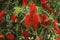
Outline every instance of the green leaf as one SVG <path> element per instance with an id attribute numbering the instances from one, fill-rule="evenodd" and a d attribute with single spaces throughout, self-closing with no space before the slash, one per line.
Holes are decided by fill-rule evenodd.
<path id="1" fill-rule="evenodd" d="M 18 15 L 20 13 L 20 9 L 22 9 L 18 6 L 14 7 L 14 12 L 12 12 L 16 15 Z"/>

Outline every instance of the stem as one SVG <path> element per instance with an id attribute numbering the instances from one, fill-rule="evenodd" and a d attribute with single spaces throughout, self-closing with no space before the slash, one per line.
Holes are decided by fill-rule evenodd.
<path id="1" fill-rule="evenodd" d="M 25 17 L 19 22 L 22 23 L 24 21 Z"/>
<path id="2" fill-rule="evenodd" d="M 47 34 L 47 30 L 45 28 L 45 32 L 44 39 L 42 40 L 46 40 Z"/>

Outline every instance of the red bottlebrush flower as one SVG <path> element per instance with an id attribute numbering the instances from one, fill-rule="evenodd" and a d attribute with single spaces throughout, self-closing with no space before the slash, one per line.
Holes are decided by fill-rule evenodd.
<path id="1" fill-rule="evenodd" d="M 43 5 L 42 5 L 46 10 L 51 11 L 53 9 L 49 7 L 49 6 L 45 4 Z"/>
<path id="2" fill-rule="evenodd" d="M 45 14 L 43 14 L 43 20 L 48 19 L 47 15 Z"/>
<path id="3" fill-rule="evenodd" d="M 46 18 L 47 20 L 47 15 L 45 14 L 41 14 L 40 17 L 40 23 L 42 23 Z"/>
<path id="4" fill-rule="evenodd" d="M 0 40 L 5 40 L 3 38 L 4 36 L 1 32 L 0 36 Z"/>
<path id="5" fill-rule="evenodd" d="M 40 23 L 44 22 L 43 21 L 43 15 L 40 15 Z"/>
<path id="6" fill-rule="evenodd" d="M 36 11 L 36 5 L 33 3 L 31 3 L 30 6 L 30 12 L 33 13 L 37 12 Z M 31 15 L 32 15 L 33 14 L 31 14 Z"/>
<path id="7" fill-rule="evenodd" d="M 25 30 L 23 30 L 23 37 L 24 35 L 25 39 L 28 39 L 29 36 L 29 32 Z"/>
<path id="8" fill-rule="evenodd" d="M 13 14 L 11 17 L 12 22 L 16 22 L 15 21 L 17 17 L 17 16 Z"/>
<path id="9" fill-rule="evenodd" d="M 30 24 L 30 15 L 28 15 L 30 14 L 26 15 L 24 22 L 25 26 L 29 26 Z"/>
<path id="10" fill-rule="evenodd" d="M 27 5 L 28 1 L 29 0 L 22 0 L 22 5 Z"/>
<path id="11" fill-rule="evenodd" d="M 41 23 L 46 26 L 47 25 L 51 22 L 50 21 L 45 13 L 43 16 L 43 20 L 45 20 Z"/>
<path id="12" fill-rule="evenodd" d="M 57 34 L 60 34 L 60 30 L 56 30 Z"/>
<path id="13" fill-rule="evenodd" d="M 57 20 L 53 20 L 52 23 L 57 31 L 58 29 L 59 31 L 58 25 L 58 21 Z"/>
<path id="14" fill-rule="evenodd" d="M 0 16 L 4 16 L 5 14 L 5 10 L 1 10 L 1 15 Z"/>
<path id="15" fill-rule="evenodd" d="M 47 0 L 42 0 L 40 1 L 42 5 L 45 4 L 46 4 Z"/>
<path id="16" fill-rule="evenodd" d="M 9 33 L 8 35 L 7 33 L 7 39 L 10 40 L 14 40 L 14 35 Z"/>
<path id="17" fill-rule="evenodd" d="M 4 15 L 5 15 L 5 10 L 1 10 L 0 15 L 0 20 L 2 20 Z"/>
<path id="18" fill-rule="evenodd" d="M 60 38 L 56 38 L 55 40 L 60 40 Z"/>
<path id="19" fill-rule="evenodd" d="M 52 23 L 54 26 L 58 26 L 58 21 L 57 20 L 53 20 Z"/>
<path id="20" fill-rule="evenodd" d="M 32 19 L 32 23 L 31 23 L 34 29 L 37 30 L 38 30 L 38 14 L 34 14 Z"/>
<path id="21" fill-rule="evenodd" d="M 40 23 L 46 26 L 50 23 L 50 20 L 48 18 L 46 14 L 42 14 L 44 15 L 40 15 Z"/>
<path id="22" fill-rule="evenodd" d="M 45 19 L 43 23 L 42 24 L 46 26 L 50 23 L 50 20 L 49 19 Z"/>

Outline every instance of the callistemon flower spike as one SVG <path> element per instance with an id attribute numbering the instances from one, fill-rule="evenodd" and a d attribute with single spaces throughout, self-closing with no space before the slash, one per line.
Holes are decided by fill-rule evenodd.
<path id="1" fill-rule="evenodd" d="M 24 21 L 25 26 L 28 27 L 30 24 L 30 16 L 31 15 L 27 14 Z"/>
<path id="2" fill-rule="evenodd" d="M 40 20 L 39 20 L 41 24 L 43 21 L 43 16 L 44 15 L 40 14 Z"/>
<path id="3" fill-rule="evenodd" d="M 28 4 L 28 0 L 22 0 L 22 5 L 24 6 Z"/>
<path id="4" fill-rule="evenodd" d="M 32 25 L 35 31 L 36 30 L 37 32 L 38 28 L 38 14 L 34 14 L 33 17 L 32 21 L 33 19 L 32 24 Z"/>
<path id="5" fill-rule="evenodd" d="M 46 14 L 42 14 L 41 16 L 40 14 L 40 23 L 46 26 L 50 23 L 50 21 L 47 16 Z"/>
<path id="6" fill-rule="evenodd" d="M 48 18 L 46 14 L 44 12 L 43 17 L 43 19 L 47 19 Z"/>
<path id="7" fill-rule="evenodd" d="M 1 17 L 5 15 L 5 10 L 1 10 L 1 14 L 0 15 Z"/>
<path id="8" fill-rule="evenodd" d="M 0 15 L 0 20 L 3 20 L 3 18 L 5 14 L 5 10 L 1 10 Z"/>
<path id="9" fill-rule="evenodd" d="M 52 23 L 53 24 L 55 29 L 58 35 L 59 33 L 60 35 L 60 30 L 58 26 L 58 21 L 57 20 L 53 20 Z"/>
<path id="10" fill-rule="evenodd" d="M 59 31 L 58 25 L 58 21 L 57 20 L 53 20 L 52 23 L 57 31 L 58 29 Z"/>
<path id="11" fill-rule="evenodd" d="M 35 15 L 36 9 L 36 5 L 33 3 L 31 3 L 29 7 L 30 9 L 30 16 L 31 20 L 32 20 L 34 13 Z"/>
<path id="12" fill-rule="evenodd" d="M 17 18 L 17 16 L 13 14 L 12 14 L 11 18 L 12 22 L 16 22 L 15 21 Z"/>
<path id="13" fill-rule="evenodd" d="M 50 22 L 50 20 L 49 20 L 47 15 L 45 14 L 43 14 L 43 18 L 44 22 L 43 20 L 43 25 L 47 26 Z"/>
<path id="14" fill-rule="evenodd" d="M 46 4 L 47 2 L 47 0 L 42 0 L 40 1 L 42 5 L 46 10 L 51 11 L 53 9 L 51 8 Z"/>
<path id="15" fill-rule="evenodd" d="M 60 29 L 55 31 L 58 32 L 56 33 L 60 35 Z"/>
<path id="16" fill-rule="evenodd" d="M 45 4 L 46 4 L 47 0 L 40 0 L 40 1 L 42 5 Z"/>
<path id="17" fill-rule="evenodd" d="M 31 23 L 32 27 L 33 25 L 34 30 L 37 30 L 38 28 L 38 15 L 34 12 L 36 12 L 36 5 L 33 3 L 31 3 L 29 9 L 30 7 L 30 11 Z"/>
<path id="18" fill-rule="evenodd" d="M 47 5 L 42 5 L 46 10 L 51 11 L 53 9 L 51 8 Z"/>
<path id="19" fill-rule="evenodd" d="M 29 32 L 25 30 L 23 30 L 23 35 L 25 38 L 25 40 L 27 40 L 29 36 Z"/>
<path id="20" fill-rule="evenodd" d="M 30 14 L 33 15 L 31 14 L 36 12 L 36 5 L 33 3 L 31 3 L 29 7 L 30 9 Z"/>
<path id="21" fill-rule="evenodd" d="M 7 37 L 8 40 L 14 40 L 14 38 L 15 38 L 13 34 L 9 33 L 8 33 L 6 37 Z"/>

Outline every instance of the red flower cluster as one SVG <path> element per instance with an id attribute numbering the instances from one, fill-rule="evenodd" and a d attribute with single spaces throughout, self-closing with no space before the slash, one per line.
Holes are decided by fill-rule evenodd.
<path id="1" fill-rule="evenodd" d="M 17 16 L 13 14 L 11 17 L 12 22 L 15 22 L 15 20 L 17 17 Z"/>
<path id="2" fill-rule="evenodd" d="M 25 22 L 25 26 L 29 26 L 31 23 L 31 27 L 32 25 L 35 30 L 39 29 L 38 28 L 38 14 L 34 13 L 36 12 L 36 6 L 33 2 L 31 5 L 30 3 L 30 14 L 28 15 L 26 15 Z"/>
<path id="3" fill-rule="evenodd" d="M 36 12 L 36 5 L 33 3 L 31 3 L 29 9 L 30 7 L 30 13 L 34 13 Z M 32 15 L 33 14 L 31 14 L 31 15 Z"/>
<path id="4" fill-rule="evenodd" d="M 36 31 L 38 28 L 38 14 L 34 14 L 32 18 L 31 17 L 30 15 L 26 15 L 24 22 L 24 23 L 26 27 L 29 26 L 30 26 L 30 23 Z"/>
<path id="5" fill-rule="evenodd" d="M 24 35 L 25 39 L 28 39 L 29 35 L 29 32 L 24 30 L 23 31 L 23 37 Z"/>
<path id="6" fill-rule="evenodd" d="M 38 14 L 34 14 L 32 20 L 31 18 L 32 22 L 31 20 L 32 27 L 35 29 L 33 30 L 38 30 Z"/>
<path id="7" fill-rule="evenodd" d="M 46 26 L 50 23 L 50 20 L 48 18 L 46 14 L 42 14 L 44 15 L 40 15 L 40 23 Z"/>
<path id="8" fill-rule="evenodd" d="M 14 35 L 9 33 L 8 35 L 7 33 L 7 39 L 10 40 L 14 40 Z"/>
<path id="9" fill-rule="evenodd" d="M 0 15 L 0 20 L 3 20 L 3 18 L 5 14 L 5 10 L 1 10 Z"/>
<path id="10" fill-rule="evenodd" d="M 31 5 L 30 3 L 30 15 L 31 25 L 33 26 L 34 30 L 37 30 L 38 28 L 38 14 L 34 13 L 36 12 L 36 6 L 33 2 Z"/>
<path id="11" fill-rule="evenodd" d="M 58 27 L 58 21 L 57 20 L 53 20 L 52 23 L 54 26 L 56 30 L 57 34 L 60 34 L 60 29 Z"/>
<path id="12" fill-rule="evenodd" d="M 46 4 L 47 0 L 42 0 L 40 1 L 42 5 L 46 10 L 51 11 L 52 9 Z"/>
<path id="13" fill-rule="evenodd" d="M 30 24 L 30 16 L 31 15 L 27 14 L 24 21 L 25 26 L 28 27 Z"/>
<path id="14" fill-rule="evenodd" d="M 29 0 L 22 0 L 22 5 L 27 5 L 28 1 Z"/>
<path id="15" fill-rule="evenodd" d="M 59 33 L 60 35 L 60 30 L 56 30 L 58 35 Z"/>
<path id="16" fill-rule="evenodd" d="M 47 5 L 42 5 L 46 10 L 51 11 L 52 9 Z"/>
<path id="17" fill-rule="evenodd" d="M 55 40 L 60 40 L 60 38 L 56 38 Z"/>
<path id="18" fill-rule="evenodd" d="M 45 4 L 46 4 L 47 0 L 40 0 L 40 1 L 42 5 Z"/>
<path id="19" fill-rule="evenodd" d="M 57 31 L 58 29 L 59 31 L 58 25 L 58 21 L 57 20 L 53 20 L 52 23 Z"/>

